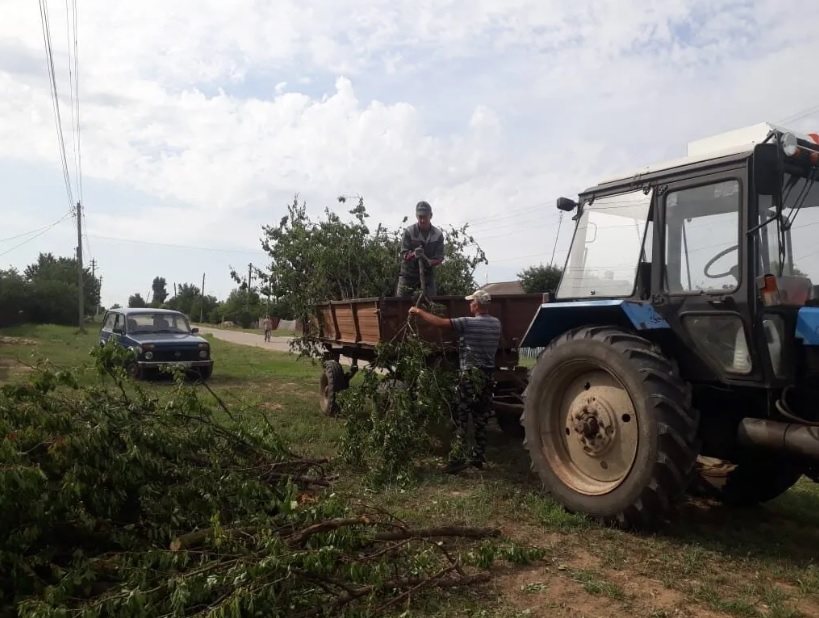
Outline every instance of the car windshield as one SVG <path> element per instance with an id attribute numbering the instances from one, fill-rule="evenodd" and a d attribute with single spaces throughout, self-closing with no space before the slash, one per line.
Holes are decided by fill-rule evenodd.
<path id="1" fill-rule="evenodd" d="M 783 188 L 783 210 L 781 220 L 772 221 L 759 229 L 760 250 L 760 274 L 774 274 L 778 276 L 792 277 L 802 279 L 807 290 L 819 283 L 819 248 L 816 241 L 816 235 L 819 230 L 819 182 L 812 181 L 810 177 L 785 174 Z M 775 216 L 771 196 L 759 196 L 759 224 L 764 224 Z"/>
<path id="2" fill-rule="evenodd" d="M 132 334 L 149 333 L 190 333 L 190 326 L 188 320 L 184 315 L 178 314 L 154 313 L 143 313 L 128 316 L 128 332 Z"/>

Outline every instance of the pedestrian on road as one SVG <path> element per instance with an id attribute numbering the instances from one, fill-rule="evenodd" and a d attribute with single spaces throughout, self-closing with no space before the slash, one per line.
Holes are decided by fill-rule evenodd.
<path id="1" fill-rule="evenodd" d="M 265 342 L 269 342 L 271 340 L 272 320 L 268 314 L 263 320 L 264 338 Z"/>
<path id="2" fill-rule="evenodd" d="M 445 318 L 430 313 L 418 307 L 410 307 L 409 315 L 417 315 L 432 326 L 454 329 L 459 336 L 459 376 L 457 396 L 457 405 L 454 418 L 456 447 L 455 454 L 451 457 L 444 471 L 455 473 L 471 465 L 481 470 L 486 462 L 486 427 L 491 413 L 494 384 L 493 379 L 495 360 L 501 333 L 501 324 L 499 319 L 489 314 L 491 295 L 484 290 L 479 290 L 464 298 L 470 301 L 471 317 Z M 472 416 L 474 431 L 474 445 L 469 462 L 466 461 L 468 419 Z"/>
<path id="3" fill-rule="evenodd" d="M 416 214 L 417 222 L 409 226 L 404 230 L 400 252 L 402 259 L 396 293 L 397 297 L 412 297 L 413 292 L 421 288 L 421 268 L 424 273 L 425 293 L 428 298 L 437 295 L 437 289 L 433 268 L 439 266 L 444 258 L 445 242 L 443 232 L 431 224 L 432 212 L 430 204 L 425 201 L 420 201 L 416 206 Z"/>

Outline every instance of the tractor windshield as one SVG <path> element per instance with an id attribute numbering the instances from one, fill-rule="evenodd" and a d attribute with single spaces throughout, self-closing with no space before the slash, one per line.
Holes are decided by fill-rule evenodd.
<path id="1" fill-rule="evenodd" d="M 652 191 L 639 190 L 623 194 L 596 198 L 590 203 L 585 203 L 573 238 L 568 261 L 557 292 L 557 298 L 628 297 L 634 292 L 637 269 L 642 256 Z M 650 252 L 650 241 L 647 245 Z"/>
<path id="2" fill-rule="evenodd" d="M 759 196 L 759 233 L 760 248 L 759 275 L 768 274 L 796 278 L 792 285 L 798 284 L 801 280 L 803 291 L 796 304 L 803 304 L 812 296 L 813 286 L 819 285 L 819 247 L 816 240 L 819 232 L 819 183 L 813 169 L 814 177 L 785 174 L 782 194 L 783 208 L 781 218 L 776 219 L 771 196 Z"/>

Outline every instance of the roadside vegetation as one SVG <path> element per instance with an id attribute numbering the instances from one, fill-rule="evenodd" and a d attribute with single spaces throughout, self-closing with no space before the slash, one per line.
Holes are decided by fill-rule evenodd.
<path id="1" fill-rule="evenodd" d="M 110 355 L 89 356 L 98 341 L 95 326 L 80 336 L 75 328 L 43 325 L 0 330 L 0 491 L 5 505 L 11 495 L 19 507 L 4 510 L 0 562 L 3 615 L 247 615 L 250 602 L 265 616 L 271 593 L 290 600 L 280 615 L 339 615 L 342 605 L 353 615 L 472 616 L 654 616 L 810 617 L 819 614 L 818 491 L 807 480 L 764 507 L 738 511 L 692 498 L 663 529 L 649 536 L 604 529 L 566 512 L 540 492 L 522 447 L 490 424 L 489 468 L 452 477 L 437 471 L 446 451 L 425 450 L 425 458 L 412 457 L 414 476 L 406 482 L 374 482 L 370 472 L 343 455 L 348 420 L 323 416 L 318 406 L 320 368 L 304 358 L 210 339 L 217 368 L 207 386 L 165 378 L 134 384 L 113 374 Z M 60 534 L 70 529 L 76 542 L 67 547 Z M 282 580 L 284 567 L 299 574 Z"/>

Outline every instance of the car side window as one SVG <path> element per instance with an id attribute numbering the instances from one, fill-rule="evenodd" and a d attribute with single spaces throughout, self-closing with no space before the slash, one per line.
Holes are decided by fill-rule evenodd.
<path id="1" fill-rule="evenodd" d="M 105 322 L 103 326 L 103 330 L 109 332 L 113 331 L 115 321 L 117 314 L 111 314 L 108 315 Z"/>
<path id="2" fill-rule="evenodd" d="M 124 322 L 123 315 L 121 314 L 117 314 L 116 317 L 114 325 L 114 329 L 121 330 L 125 329 L 124 328 Z"/>

